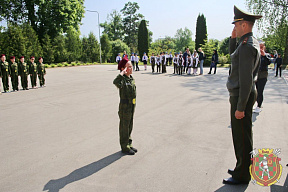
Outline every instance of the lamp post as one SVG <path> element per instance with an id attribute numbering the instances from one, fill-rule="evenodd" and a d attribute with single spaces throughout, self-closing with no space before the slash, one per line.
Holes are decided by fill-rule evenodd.
<path id="1" fill-rule="evenodd" d="M 89 12 L 96 12 L 98 15 L 98 22 L 99 34 L 99 38 L 100 52 L 100 64 L 102 64 L 101 51 L 101 47 L 100 34 L 100 29 L 99 16 L 99 12 L 97 11 L 86 10 Z"/>

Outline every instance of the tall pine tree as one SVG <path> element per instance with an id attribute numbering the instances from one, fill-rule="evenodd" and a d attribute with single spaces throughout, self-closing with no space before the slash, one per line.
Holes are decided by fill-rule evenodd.
<path id="1" fill-rule="evenodd" d="M 196 46 L 196 50 L 198 50 L 198 49 L 202 43 L 203 46 L 207 40 L 207 32 L 206 19 L 203 14 L 199 14 L 197 19 L 196 28 L 196 37 L 195 42 Z"/>
<path id="2" fill-rule="evenodd" d="M 140 56 L 140 58 L 142 58 L 144 51 L 148 56 L 149 42 L 148 30 L 147 28 L 145 19 L 144 21 L 143 19 L 140 23 L 138 33 L 138 49 Z"/>

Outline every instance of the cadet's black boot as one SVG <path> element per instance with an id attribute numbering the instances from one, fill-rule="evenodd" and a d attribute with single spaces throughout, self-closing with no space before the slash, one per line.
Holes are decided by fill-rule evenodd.
<path id="1" fill-rule="evenodd" d="M 130 149 L 129 151 L 123 151 L 122 149 L 122 153 L 126 154 L 127 155 L 135 155 L 135 152 L 134 151 Z"/>
<path id="2" fill-rule="evenodd" d="M 138 150 L 136 148 L 132 147 L 129 148 L 134 151 L 136 154 Z"/>

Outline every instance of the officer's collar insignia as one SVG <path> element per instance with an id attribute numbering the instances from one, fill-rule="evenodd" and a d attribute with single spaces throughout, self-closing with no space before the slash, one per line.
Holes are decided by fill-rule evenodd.
<path id="1" fill-rule="evenodd" d="M 266 149 L 262 148 L 264 149 L 258 149 L 258 153 L 255 148 L 250 154 L 251 154 L 251 158 L 253 162 L 250 166 L 250 168 L 249 168 L 253 184 L 257 184 L 263 186 L 270 186 L 276 183 L 277 181 L 278 183 L 282 173 L 282 167 L 280 163 L 278 162 L 282 160 L 277 156 L 281 153 L 281 149 Z"/>

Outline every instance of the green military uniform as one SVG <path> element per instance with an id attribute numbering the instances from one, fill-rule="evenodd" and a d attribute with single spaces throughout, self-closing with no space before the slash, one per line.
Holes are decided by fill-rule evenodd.
<path id="1" fill-rule="evenodd" d="M 17 91 L 19 90 L 18 88 L 19 84 L 18 73 L 19 68 L 17 63 L 15 62 L 12 63 L 12 61 L 9 66 L 10 67 L 11 75 L 11 79 L 13 91 Z"/>
<path id="2" fill-rule="evenodd" d="M 120 101 L 118 114 L 120 119 L 119 127 L 120 141 L 121 148 L 123 152 L 127 152 L 131 149 L 132 145 L 131 133 L 133 128 L 133 119 L 136 102 L 136 87 L 134 78 L 132 76 L 128 77 L 129 76 L 123 75 L 123 76 L 119 74 L 114 80 L 113 82 L 115 86 L 119 88 Z"/>
<path id="3" fill-rule="evenodd" d="M 21 77 L 21 83 L 23 90 L 28 90 L 28 81 L 29 69 L 29 65 L 26 63 L 19 62 L 19 73 Z"/>
<path id="4" fill-rule="evenodd" d="M 9 78 L 8 78 L 10 75 L 10 71 L 9 64 L 6 60 L 4 63 L 1 59 L 0 62 L 1 74 L 3 86 L 4 92 L 9 92 Z"/>
<path id="5" fill-rule="evenodd" d="M 252 33 L 248 33 L 240 38 L 238 47 L 236 47 L 236 38 L 230 40 L 230 51 L 232 64 L 231 67 L 231 73 L 228 79 L 227 84 L 227 88 L 229 91 L 230 96 L 231 112 L 231 120 L 232 134 L 235 153 L 237 161 L 232 177 L 238 181 L 245 182 L 249 182 L 251 178 L 249 170 L 249 167 L 251 163 L 250 158 L 251 158 L 250 153 L 253 149 L 252 126 L 252 109 L 256 99 L 257 93 L 255 86 L 256 75 L 258 71 L 259 67 L 260 59 L 260 47 L 258 41 L 254 38 Z M 240 112 L 244 111 L 245 117 L 241 119 L 236 119 L 235 114 L 236 110 L 240 111 Z"/>
<path id="6" fill-rule="evenodd" d="M 34 61 L 33 64 L 31 61 L 29 64 L 29 71 L 30 75 L 31 83 L 32 88 L 36 87 L 37 83 L 37 65 Z"/>
<path id="7" fill-rule="evenodd" d="M 37 72 L 40 84 L 41 87 L 45 85 L 45 80 L 44 75 L 46 75 L 46 71 L 45 66 L 43 63 L 38 63 L 37 66 Z"/>

